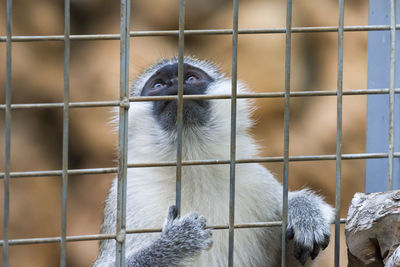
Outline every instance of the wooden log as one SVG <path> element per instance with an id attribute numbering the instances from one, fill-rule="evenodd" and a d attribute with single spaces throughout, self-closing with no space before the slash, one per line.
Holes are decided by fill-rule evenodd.
<path id="1" fill-rule="evenodd" d="M 345 230 L 346 241 L 348 248 L 348 267 L 381 267 L 379 266 L 391 267 L 400 266 L 400 189 L 393 191 L 367 194 L 363 193 L 356 193 L 353 198 L 348 212 Z"/>

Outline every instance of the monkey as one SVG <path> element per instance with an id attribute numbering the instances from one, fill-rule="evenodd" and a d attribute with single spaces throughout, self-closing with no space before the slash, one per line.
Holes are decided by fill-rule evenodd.
<path id="1" fill-rule="evenodd" d="M 177 100 L 130 102 L 128 128 L 128 163 L 146 163 L 158 161 L 176 161 L 177 131 Z M 187 99 L 183 101 L 182 122 L 182 160 L 228 159 L 230 155 L 231 107 L 231 99 Z M 320 196 L 307 188 L 297 191 L 288 191 L 288 220 L 286 237 L 289 241 L 286 259 L 288 266 L 311 266 L 319 252 L 327 247 L 330 237 L 330 227 L 334 214 L 333 208 Z M 176 166 L 154 167 L 129 168 L 127 176 L 127 229 L 159 227 L 163 220 L 162 212 L 175 202 L 176 178 Z M 181 184 L 181 211 L 185 213 L 196 211 L 205 217 L 210 225 L 227 225 L 229 217 L 229 192 L 230 164 L 216 164 L 212 165 L 182 165 Z M 235 166 L 235 209 L 234 218 L 235 224 L 254 222 L 282 221 L 283 188 L 271 172 L 258 163 L 242 163 Z M 234 266 L 262 266 L 273 267 L 280 266 L 281 258 L 281 227 L 260 227 L 262 228 L 234 229 Z M 224 75 L 214 63 L 192 57 L 184 57 L 184 70 L 183 95 L 211 95 L 231 93 L 231 78 Z M 174 96 L 178 94 L 178 58 L 162 59 L 149 67 L 137 77 L 131 87 L 131 96 Z M 236 125 L 236 158 L 251 158 L 256 156 L 259 151 L 259 147 L 249 131 L 254 124 L 251 115 L 254 109 L 251 100 L 241 98 L 237 100 Z M 184 263 L 190 266 L 227 266 L 228 258 L 228 230 L 214 230 L 212 236 L 213 244 L 210 250 L 198 249 L 188 256 L 180 255 L 192 261 Z M 143 249 L 147 249 L 157 242 L 158 235 L 142 234 L 135 234 L 126 236 L 126 261 L 129 266 Z M 115 229 L 116 215 L 117 183 L 115 178 L 112 184 L 106 202 L 101 233 L 113 233 Z M 102 262 L 112 261 L 115 257 L 115 240 L 102 240 L 99 255 L 94 266 L 103 266 Z M 179 266 L 182 260 L 177 261 L 166 252 L 161 252 L 165 258 L 163 266 Z M 249 91 L 244 83 L 238 81 L 237 93 L 245 93 Z M 198 242 L 195 237 L 190 242 Z M 186 236 L 182 235 L 183 244 Z"/>

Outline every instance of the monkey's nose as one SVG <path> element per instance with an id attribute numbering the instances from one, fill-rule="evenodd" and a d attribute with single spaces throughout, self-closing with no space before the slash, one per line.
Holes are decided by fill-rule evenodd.
<path id="1" fill-rule="evenodd" d="M 179 82 L 177 76 L 176 78 L 172 78 L 165 81 L 166 86 L 167 88 L 164 92 L 165 94 L 170 95 L 178 95 L 178 89 L 179 85 L 178 84 Z M 183 94 L 187 94 L 187 89 L 184 85 L 183 90 Z"/>
<path id="2" fill-rule="evenodd" d="M 166 83 L 168 87 L 170 87 L 174 85 L 174 80 L 177 80 L 175 79 L 169 79 L 169 81 L 168 79 Z"/>

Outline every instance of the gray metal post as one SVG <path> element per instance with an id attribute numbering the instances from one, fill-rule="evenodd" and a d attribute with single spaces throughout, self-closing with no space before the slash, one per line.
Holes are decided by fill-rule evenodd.
<path id="1" fill-rule="evenodd" d="M 125 251 L 126 229 L 126 210 L 127 188 L 127 154 L 128 132 L 128 120 L 129 98 L 129 60 L 130 42 L 129 38 L 130 16 L 130 0 L 121 0 L 120 27 L 120 98 L 119 123 L 119 160 L 118 169 L 117 204 L 116 242 L 116 267 L 125 267 Z"/>
<path id="2" fill-rule="evenodd" d="M 231 96 L 232 94 L 231 103 L 231 126 L 230 149 L 230 179 L 229 186 L 230 190 L 229 207 L 229 218 L 228 261 L 228 267 L 232 267 L 234 264 L 234 225 L 235 203 L 236 172 L 236 125 L 237 103 L 237 66 L 238 62 L 237 58 L 238 46 L 238 27 L 239 5 L 239 0 L 233 0 L 233 14 L 232 37 L 232 81 Z"/>
<path id="3" fill-rule="evenodd" d="M 368 89 L 381 88 L 388 88 L 393 93 L 385 95 L 368 95 L 367 118 L 367 142 L 366 146 L 367 152 L 383 152 L 388 153 L 388 157 L 381 159 L 367 159 L 366 164 L 366 192 L 384 191 L 390 189 L 400 188 L 400 157 L 393 157 L 393 153 L 400 152 L 400 94 L 394 95 L 394 87 L 400 87 L 400 34 L 399 30 L 395 31 L 393 27 L 395 23 L 400 21 L 400 5 L 395 6 L 396 0 L 370 0 L 369 21 L 370 25 L 382 24 L 391 25 L 392 31 L 370 31 L 368 37 Z"/>
<path id="4" fill-rule="evenodd" d="M 61 225 L 60 254 L 60 267 L 64 267 L 67 265 L 66 261 L 67 239 L 67 206 L 68 184 L 68 158 L 69 152 L 68 148 L 69 142 L 69 117 L 70 81 L 70 0 L 65 0 L 64 3 L 64 68 L 64 95 L 63 118 L 62 164 L 62 190 Z"/>
<path id="5" fill-rule="evenodd" d="M 286 230 L 288 222 L 288 200 L 289 166 L 289 142 L 290 138 L 289 134 L 290 120 L 290 98 L 291 86 L 290 82 L 291 72 L 291 46 L 292 24 L 292 0 L 287 0 L 286 20 L 285 59 L 285 91 L 284 102 L 285 106 L 284 111 L 284 151 L 283 160 L 284 164 L 283 177 L 283 185 L 282 208 L 282 236 L 281 267 L 287 267 L 286 260 L 287 249 L 286 234 Z"/>
<path id="6" fill-rule="evenodd" d="M 5 137 L 4 178 L 4 187 L 3 192 L 4 196 L 3 229 L 3 238 L 2 261 L 4 267 L 7 267 L 9 262 L 9 220 L 10 198 L 10 172 L 11 150 L 11 118 L 12 114 L 11 105 L 12 100 L 11 96 L 12 92 L 12 88 L 11 84 L 12 80 L 12 12 L 12 0 L 7 0 L 6 5 L 6 32 L 7 36 L 6 51 L 6 100 L 5 125 Z"/>
<path id="7" fill-rule="evenodd" d="M 179 24 L 178 47 L 179 52 L 178 57 L 178 81 L 177 118 L 177 139 L 176 170 L 176 206 L 178 210 L 178 217 L 181 213 L 181 188 L 182 166 L 182 143 L 183 121 L 183 92 L 184 70 L 184 38 L 185 16 L 185 0 L 180 0 L 179 7 Z"/>
<path id="8" fill-rule="evenodd" d="M 334 267 L 339 267 L 340 261 L 340 231 L 341 191 L 342 169 L 342 138 L 343 96 L 343 61 L 344 27 L 344 0 L 339 0 L 339 8 L 338 43 L 338 52 L 337 75 L 337 123 L 336 146 L 336 174 L 335 205 L 335 240 L 334 263 Z"/>

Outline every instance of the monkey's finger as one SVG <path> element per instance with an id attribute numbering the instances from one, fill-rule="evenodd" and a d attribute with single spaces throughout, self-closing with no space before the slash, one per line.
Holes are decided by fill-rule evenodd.
<path id="1" fill-rule="evenodd" d="M 207 230 L 203 230 L 201 233 L 201 237 L 204 241 L 203 242 L 203 248 L 208 250 L 211 246 L 213 243 L 213 241 L 211 237 L 212 235 L 212 231 L 208 229 Z"/>
<path id="2" fill-rule="evenodd" d="M 200 216 L 198 220 L 198 221 L 200 225 L 200 227 L 204 229 L 206 226 L 206 218 L 204 216 Z"/>
<path id="3" fill-rule="evenodd" d="M 207 239 L 205 245 L 205 249 L 207 250 L 211 249 L 211 248 L 213 244 L 213 240 L 210 238 L 211 239 Z"/>
<path id="4" fill-rule="evenodd" d="M 212 235 L 212 231 L 209 229 L 205 229 L 207 230 L 203 230 L 202 233 L 202 237 L 205 238 L 210 238 Z"/>
<path id="5" fill-rule="evenodd" d="M 289 227 L 286 232 L 286 239 L 288 240 L 292 240 L 294 237 L 294 232 L 293 227 Z"/>
<path id="6" fill-rule="evenodd" d="M 303 246 L 302 244 L 296 243 L 295 242 L 294 254 L 295 258 L 303 265 L 305 264 L 310 254 L 310 248 L 308 247 Z"/>
<path id="7" fill-rule="evenodd" d="M 314 246 L 313 250 L 310 255 L 311 259 L 314 260 L 317 256 L 318 255 L 320 250 L 320 246 L 315 242 L 314 241 Z"/>
<path id="8" fill-rule="evenodd" d="M 197 220 L 198 218 L 198 214 L 194 212 L 192 213 L 191 213 L 185 216 L 184 218 L 188 220 Z"/>
<path id="9" fill-rule="evenodd" d="M 324 236 L 324 240 L 323 241 L 320 245 L 322 249 L 322 250 L 326 249 L 326 248 L 328 245 L 330 241 L 330 236 L 329 234 L 325 234 Z"/>
<path id="10" fill-rule="evenodd" d="M 168 222 L 173 220 L 177 218 L 178 214 L 178 211 L 176 206 L 175 205 L 171 205 L 169 208 L 167 220 Z"/>

